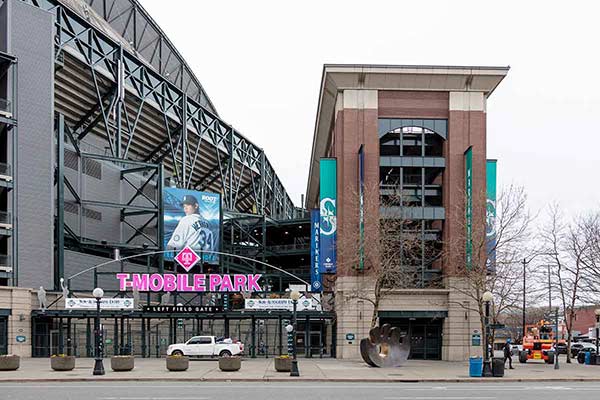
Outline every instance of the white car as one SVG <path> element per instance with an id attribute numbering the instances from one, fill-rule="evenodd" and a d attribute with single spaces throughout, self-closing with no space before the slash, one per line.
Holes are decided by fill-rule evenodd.
<path id="1" fill-rule="evenodd" d="M 185 343 L 173 344 L 169 345 L 167 349 L 167 355 L 203 356 L 208 356 L 212 357 L 217 356 L 223 357 L 239 355 L 243 352 L 244 345 L 241 342 L 233 343 L 231 339 L 217 340 L 216 336 L 194 336 Z"/>

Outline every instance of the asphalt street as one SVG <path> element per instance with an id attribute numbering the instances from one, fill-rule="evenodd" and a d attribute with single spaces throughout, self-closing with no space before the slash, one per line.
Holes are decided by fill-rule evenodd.
<path id="1" fill-rule="evenodd" d="M 600 383 L 567 382 L 563 383 L 523 383 L 491 384 L 469 383 L 441 384 L 397 383 L 393 384 L 363 383 L 350 384 L 338 383 L 207 383 L 137 382 L 116 383 L 81 382 L 77 383 L 14 383 L 0 384 L 0 399 L 5 400 L 174 400 L 219 400 L 223 399 L 246 400 L 269 400 L 320 399 L 333 400 L 337 399 L 352 400 L 356 399 L 383 400 L 489 400 L 499 399 L 546 400 L 592 399 L 600 397 Z"/>

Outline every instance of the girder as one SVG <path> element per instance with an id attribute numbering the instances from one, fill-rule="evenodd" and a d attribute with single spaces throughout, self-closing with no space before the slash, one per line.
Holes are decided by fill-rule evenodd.
<path id="1" fill-rule="evenodd" d="M 81 140 L 91 133 L 106 140 L 112 157 L 163 163 L 166 171 L 170 171 L 180 187 L 194 188 L 209 171 L 217 169 L 219 176 L 206 185 L 207 189 L 221 191 L 226 209 L 245 211 L 250 209 L 280 219 L 293 217 L 295 209 L 285 189 L 262 150 L 217 116 L 213 108 L 208 106 L 183 87 L 193 81 L 183 79 L 183 75 L 191 74 L 176 51 L 161 55 L 161 62 L 155 63 L 147 55 L 153 41 L 144 39 L 143 29 L 157 28 L 151 19 L 146 19 L 147 25 L 138 25 L 133 46 L 122 41 L 133 28 L 136 15 L 148 16 L 134 0 L 86 0 L 93 10 L 114 27 L 115 21 L 123 21 L 120 39 L 106 29 L 100 29 L 88 9 L 88 18 L 76 0 L 22 0 L 56 14 L 56 33 L 55 40 L 56 56 L 64 59 L 64 67 L 56 72 L 56 92 L 57 110 L 64 114 L 69 126 L 78 127 L 76 134 Z M 173 61 L 177 60 L 182 67 L 176 80 L 164 71 Z M 161 31 L 158 50 L 162 49 L 166 39 Z"/>

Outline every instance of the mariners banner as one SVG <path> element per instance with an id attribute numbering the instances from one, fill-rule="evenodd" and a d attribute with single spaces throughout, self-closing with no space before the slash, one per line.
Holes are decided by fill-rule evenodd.
<path id="1" fill-rule="evenodd" d="M 359 193 L 359 255 L 358 270 L 364 270 L 364 194 L 364 156 L 363 145 L 361 145 L 359 149 L 358 158 L 358 175 L 359 183 L 358 181 Z"/>
<path id="2" fill-rule="evenodd" d="M 336 202 L 337 184 L 337 168 L 336 159 L 326 158 L 320 159 L 320 214 L 319 229 L 320 233 L 319 242 L 320 246 L 319 255 L 319 267 L 321 273 L 336 273 L 336 249 L 337 227 L 337 206 Z"/>
<path id="3" fill-rule="evenodd" d="M 487 269 L 491 272 L 495 271 L 496 265 L 496 229 L 495 225 L 496 213 L 496 190 L 497 160 L 486 160 L 486 192 L 487 196 L 486 205 L 486 235 L 487 265 Z"/>
<path id="4" fill-rule="evenodd" d="M 472 269 L 472 251 L 473 247 L 472 238 L 473 212 L 473 180 L 472 173 L 473 175 L 472 160 L 472 149 L 470 146 L 465 153 L 465 198 L 466 236 L 466 269 Z"/>
<path id="5" fill-rule="evenodd" d="M 319 209 L 311 209 L 311 245 L 310 249 L 311 253 L 311 292 L 322 292 L 322 279 L 319 268 L 319 224 L 320 214 Z"/>
<path id="6" fill-rule="evenodd" d="M 174 188 L 165 188 L 163 194 L 164 211 L 163 215 L 164 227 L 164 236 L 163 241 L 165 250 L 173 249 L 177 251 L 165 254 L 165 259 L 173 260 L 176 252 L 183 249 L 187 246 L 201 256 L 203 262 L 218 264 L 219 258 L 217 254 L 211 253 L 220 249 L 221 202 L 219 194 Z"/>

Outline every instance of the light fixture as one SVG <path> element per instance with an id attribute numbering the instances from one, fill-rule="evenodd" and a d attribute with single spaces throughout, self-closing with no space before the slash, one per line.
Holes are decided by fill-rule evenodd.
<path id="1" fill-rule="evenodd" d="M 92 294 L 96 299 L 100 299 L 104 296 L 104 292 L 102 288 L 101 288 L 98 287 L 93 290 Z"/>
<path id="2" fill-rule="evenodd" d="M 294 301 L 298 301 L 298 300 L 300 297 L 300 292 L 296 290 L 292 290 L 290 294 L 290 298 Z"/>
<path id="3" fill-rule="evenodd" d="M 491 302 L 493 299 L 493 294 L 489 291 L 487 291 L 483 294 L 482 299 L 485 302 Z"/>
<path id="4" fill-rule="evenodd" d="M 600 308 L 595 310 L 595 314 L 596 316 L 600 316 Z"/>
<path id="5" fill-rule="evenodd" d="M 285 327 L 285 329 L 287 333 L 291 333 L 292 332 L 294 328 L 293 329 L 293 325 L 289 324 Z"/>

